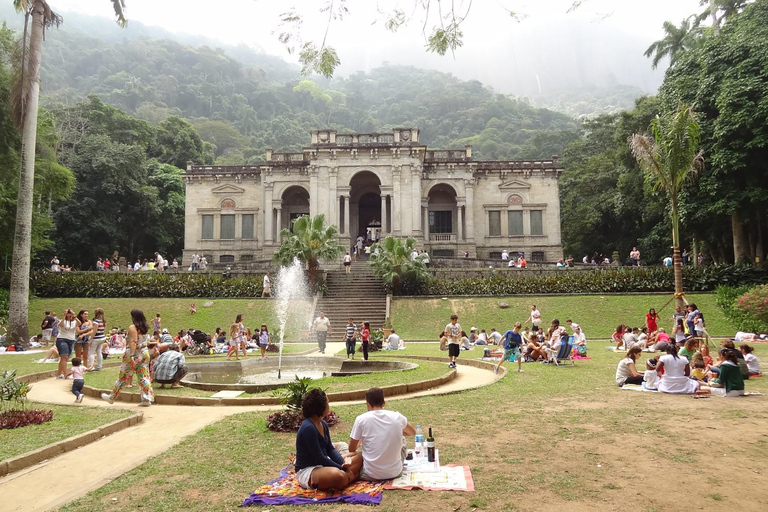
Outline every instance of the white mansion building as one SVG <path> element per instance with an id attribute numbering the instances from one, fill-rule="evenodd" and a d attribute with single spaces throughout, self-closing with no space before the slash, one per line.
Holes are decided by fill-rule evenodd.
<path id="1" fill-rule="evenodd" d="M 311 144 L 298 153 L 278 153 L 268 150 L 266 164 L 256 166 L 209 166 L 189 165 L 184 176 L 186 188 L 184 262 L 190 262 L 193 251 L 205 256 L 210 263 L 246 262 L 269 258 L 280 245 L 279 234 L 297 216 L 324 214 L 327 221 L 339 227 L 341 244 L 351 248 L 358 235 L 375 240 L 379 236 L 414 237 L 420 247 L 430 251 L 434 257 L 449 256 L 496 257 L 505 249 L 510 252 L 524 252 L 529 261 L 554 261 L 562 257 L 558 179 L 562 171 L 556 159 L 539 161 L 474 161 L 471 146 L 458 150 L 431 150 L 419 143 L 419 129 L 399 128 L 389 133 L 343 134 L 330 130 L 311 131 Z"/>

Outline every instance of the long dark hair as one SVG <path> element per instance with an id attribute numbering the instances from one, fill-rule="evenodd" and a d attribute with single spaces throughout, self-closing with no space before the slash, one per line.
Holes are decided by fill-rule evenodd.
<path id="1" fill-rule="evenodd" d="M 243 314 L 239 314 L 236 316 L 235 323 L 241 323 L 243 318 Z"/>
<path id="2" fill-rule="evenodd" d="M 80 310 L 78 314 L 77 313 L 77 318 L 79 319 L 81 323 L 85 321 L 82 314 L 87 313 L 87 310 Z"/>
<path id="3" fill-rule="evenodd" d="M 721 356 L 725 356 L 727 360 L 733 364 L 738 366 L 738 361 L 735 353 L 734 350 L 727 348 L 722 348 L 718 351 Z"/>
<path id="4" fill-rule="evenodd" d="M 666 348 L 665 350 L 667 354 L 672 355 L 675 359 L 679 358 L 677 349 L 675 345 L 673 344 L 669 344 Z"/>
<path id="5" fill-rule="evenodd" d="M 143 335 L 148 333 L 149 329 L 146 318 L 142 310 L 137 309 L 133 309 L 131 312 L 132 323 L 136 328 L 138 333 Z"/>

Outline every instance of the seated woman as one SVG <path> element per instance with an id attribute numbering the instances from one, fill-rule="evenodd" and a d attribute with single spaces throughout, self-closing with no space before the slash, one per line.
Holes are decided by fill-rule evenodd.
<path id="1" fill-rule="evenodd" d="M 636 362 L 643 350 L 638 346 L 634 346 L 628 350 L 627 356 L 619 361 L 615 377 L 617 385 L 622 388 L 625 384 L 642 384 L 644 375 L 636 369 Z"/>
<path id="2" fill-rule="evenodd" d="M 582 357 L 586 357 L 587 353 L 587 343 L 586 338 L 580 326 L 574 327 L 574 339 L 573 343 L 574 347 L 577 351 L 578 355 Z"/>
<path id="3" fill-rule="evenodd" d="M 680 356 L 686 357 L 690 363 L 694 354 L 698 352 L 699 344 L 699 340 L 694 337 L 690 337 L 686 339 L 684 347 L 679 349 L 678 354 Z"/>
<path id="4" fill-rule="evenodd" d="M 302 412 L 305 419 L 299 429 L 296 439 L 296 453 L 295 468 L 297 481 L 302 488 L 323 490 L 336 489 L 342 489 L 352 482 L 358 479 L 363 461 L 361 452 L 351 454 L 344 459 L 335 448 L 331 440 L 328 426 L 323 418 L 330 412 L 328 400 L 325 392 L 318 388 L 314 388 L 305 395 L 302 405 Z"/>
<path id="5" fill-rule="evenodd" d="M 562 343 L 563 342 L 563 338 L 567 336 L 565 328 L 559 325 L 559 319 L 553 319 L 551 326 L 549 330 L 550 334 L 550 339 L 547 347 L 544 348 L 548 356 L 548 362 L 552 362 L 556 359 Z"/>
<path id="6" fill-rule="evenodd" d="M 720 371 L 717 377 L 711 380 L 712 390 L 713 394 L 729 397 L 736 396 L 740 396 L 745 394 L 744 381 L 735 353 L 731 350 L 727 348 L 721 348 L 718 354 L 720 365 Z"/>
<path id="7" fill-rule="evenodd" d="M 535 333 L 531 333 L 527 341 L 527 345 L 525 354 L 528 361 L 534 362 L 540 359 L 546 360 L 547 356 L 543 345 L 539 343 L 538 337 Z"/>
<path id="8" fill-rule="evenodd" d="M 709 389 L 699 385 L 697 381 L 690 379 L 690 366 L 687 358 L 679 356 L 675 347 L 670 345 L 667 349 L 666 354 L 660 357 L 657 366 L 657 372 L 664 371 L 664 374 L 658 384 L 658 390 L 665 393 L 680 394 L 693 394 L 700 390 L 705 391 L 709 391 Z"/>
<path id="9" fill-rule="evenodd" d="M 739 348 L 743 356 L 749 372 L 749 376 L 756 376 L 761 375 L 759 359 L 753 354 L 754 348 L 746 344 L 742 344 Z"/>
<path id="10" fill-rule="evenodd" d="M 460 349 L 465 350 L 469 350 L 471 347 L 470 341 L 465 331 L 461 331 Z"/>

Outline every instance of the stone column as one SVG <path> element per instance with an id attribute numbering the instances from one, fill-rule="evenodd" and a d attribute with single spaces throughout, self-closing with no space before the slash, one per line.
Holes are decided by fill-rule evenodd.
<path id="1" fill-rule="evenodd" d="M 473 226 L 474 218 L 474 180 L 469 179 L 465 181 L 465 193 L 466 209 L 465 214 L 466 228 L 465 235 L 467 240 L 471 242 L 474 241 L 474 224 Z"/>
<path id="2" fill-rule="evenodd" d="M 264 186 L 264 223 L 265 237 L 266 245 L 272 245 L 274 238 L 273 218 L 274 212 L 272 205 L 273 183 L 265 183 Z"/>
<path id="3" fill-rule="evenodd" d="M 421 203 L 422 205 L 421 209 L 422 213 L 422 229 L 425 243 L 429 241 L 429 217 L 428 202 L 428 198 L 424 198 Z"/>
<path id="4" fill-rule="evenodd" d="M 457 240 L 460 244 L 463 240 L 463 212 L 464 204 L 460 203 L 457 206 Z"/>
<path id="5" fill-rule="evenodd" d="M 386 226 L 387 212 L 387 202 L 386 195 L 382 193 L 380 197 L 381 199 L 381 230 L 383 234 L 387 232 Z"/>
<path id="6" fill-rule="evenodd" d="M 279 205 L 276 209 L 276 226 L 275 239 L 278 243 L 278 244 L 282 242 L 280 235 L 282 228 L 282 217 L 281 213 L 282 209 Z"/>
<path id="7" fill-rule="evenodd" d="M 327 219 L 329 223 L 336 224 L 341 227 L 340 215 L 336 212 L 339 210 L 339 196 L 337 190 L 338 167 L 331 167 L 329 170 L 329 192 L 328 197 L 329 203 Z"/>
<path id="8" fill-rule="evenodd" d="M 421 179 L 422 165 L 414 165 L 411 169 L 411 193 L 410 205 L 419 204 L 421 197 Z M 408 236 L 418 236 L 419 232 L 421 229 L 421 208 L 411 208 L 412 212 L 411 231 Z"/>
<path id="9" fill-rule="evenodd" d="M 351 235 L 350 224 L 350 196 L 347 194 L 343 196 L 344 200 L 344 233 L 349 236 Z"/>
<path id="10" fill-rule="evenodd" d="M 310 183 L 309 200 L 309 205 L 310 209 L 309 214 L 312 219 L 315 216 L 319 213 L 319 206 L 320 202 L 318 192 L 318 166 L 311 166 L 309 170 Z"/>
<path id="11" fill-rule="evenodd" d="M 401 202 L 401 173 L 402 165 L 394 165 L 392 169 L 393 193 L 392 197 L 393 201 L 392 208 L 392 233 L 396 236 L 400 236 L 401 226 L 401 212 L 402 208 L 397 204 Z"/>

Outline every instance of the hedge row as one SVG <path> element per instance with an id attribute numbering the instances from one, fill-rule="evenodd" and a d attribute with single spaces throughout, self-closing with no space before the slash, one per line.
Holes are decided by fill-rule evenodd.
<path id="1" fill-rule="evenodd" d="M 499 273 L 489 277 L 447 280 L 449 279 L 433 280 L 422 285 L 411 283 L 403 283 L 395 291 L 395 295 L 500 295 L 560 293 L 674 292 L 674 276 L 672 268 L 658 267 L 628 268 L 612 268 L 590 272 L 571 272 L 564 270 L 554 275 L 541 276 Z M 684 291 L 712 291 L 719 285 L 737 286 L 758 284 L 768 282 L 768 269 L 761 267 L 740 264 L 736 265 L 688 266 L 683 269 Z"/>
<path id="2" fill-rule="evenodd" d="M 116 298 L 240 298 L 261 296 L 263 275 L 257 274 L 241 277 L 224 278 L 220 274 L 192 273 L 133 272 L 129 273 L 113 272 L 66 273 L 36 272 L 30 276 L 30 290 L 33 295 L 44 298 L 73 297 Z"/>

